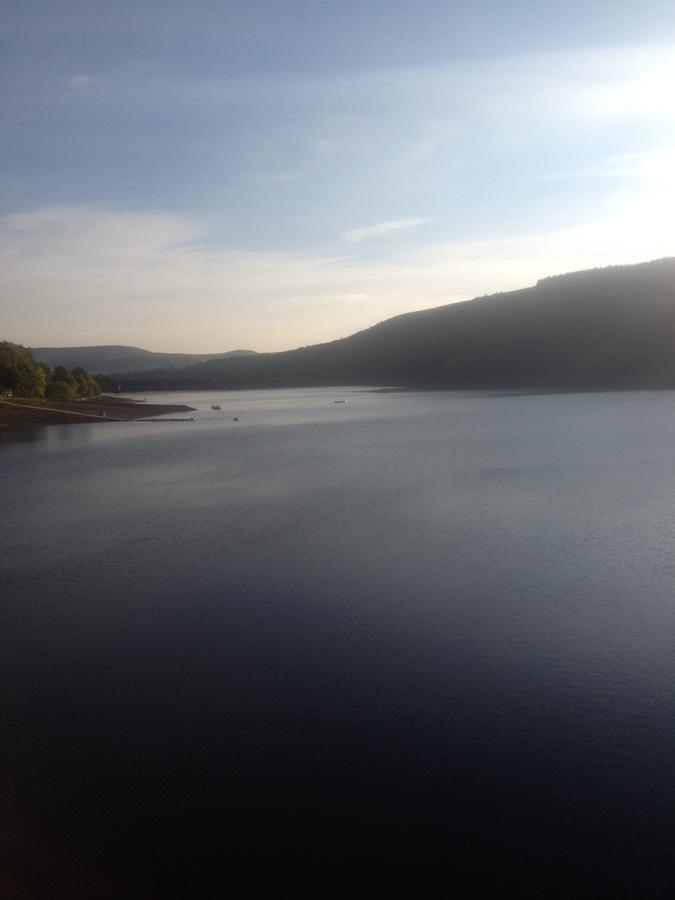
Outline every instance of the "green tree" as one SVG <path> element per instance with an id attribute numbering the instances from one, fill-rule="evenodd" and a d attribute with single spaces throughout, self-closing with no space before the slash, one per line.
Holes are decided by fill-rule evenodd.
<path id="1" fill-rule="evenodd" d="M 94 398 L 100 396 L 100 385 L 81 366 L 70 370 L 62 366 L 56 366 L 53 371 L 48 364 L 35 361 L 30 350 L 20 345 L 5 341 L 0 343 L 0 389 L 10 390 L 18 397 L 43 397 L 46 391 L 50 399 L 63 401 L 78 398 Z"/>
<path id="2" fill-rule="evenodd" d="M 52 369 L 50 365 L 42 361 L 38 361 L 37 365 L 43 372 L 47 383 L 53 380 L 53 374 Z"/>
<path id="3" fill-rule="evenodd" d="M 47 384 L 47 378 L 42 368 L 37 365 L 33 371 L 32 370 L 31 376 L 26 385 L 28 393 L 25 396 L 43 397 L 44 396 Z"/>
<path id="4" fill-rule="evenodd" d="M 73 386 L 64 381 L 51 381 L 46 388 L 46 397 L 50 400 L 61 402 L 73 400 L 75 396 L 75 390 Z"/>
<path id="5" fill-rule="evenodd" d="M 43 396 L 47 380 L 44 371 L 38 367 L 29 350 L 23 346 L 4 341 L 0 345 L 0 387 L 11 390 L 18 397 L 36 397 Z"/>
<path id="6" fill-rule="evenodd" d="M 88 396 L 95 398 L 99 397 L 101 393 L 101 389 L 99 384 L 97 380 L 91 376 L 88 376 Z"/>
<path id="7" fill-rule="evenodd" d="M 76 367 L 71 370 L 71 375 L 73 379 L 76 393 L 79 398 L 90 398 L 100 395 L 100 388 L 95 380 L 89 376 L 85 369 L 81 367 Z"/>
<path id="8" fill-rule="evenodd" d="M 63 366 L 55 366 L 53 373 L 53 380 L 56 381 L 65 382 L 69 384 L 74 388 L 76 388 L 76 381 L 71 371 Z"/>

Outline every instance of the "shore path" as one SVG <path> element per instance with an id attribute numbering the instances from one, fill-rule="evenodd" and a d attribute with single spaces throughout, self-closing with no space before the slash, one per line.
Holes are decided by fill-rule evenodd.
<path id="1" fill-rule="evenodd" d="M 61 408 L 55 408 L 43 406 L 34 406 L 26 404 L 13 403 L 5 400 L 0 400 L 1 405 L 7 406 L 19 409 L 28 409 L 43 412 L 50 412 L 90 419 L 94 418 L 106 421 L 127 421 L 121 418 L 93 413 L 85 413 L 72 410 L 68 410 Z"/>
<path id="2" fill-rule="evenodd" d="M 47 405 L 35 399 L 19 400 L 0 399 L 0 433 L 36 426 L 108 422 L 123 422 L 135 420 L 162 421 L 154 417 L 194 412 L 194 408 L 186 405 L 136 402 L 128 398 L 114 398 L 105 395 L 95 400 L 58 403 L 48 401 Z"/>

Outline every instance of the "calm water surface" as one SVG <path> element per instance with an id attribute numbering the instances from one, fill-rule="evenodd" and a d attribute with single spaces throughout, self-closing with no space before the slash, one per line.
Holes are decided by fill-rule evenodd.
<path id="1" fill-rule="evenodd" d="M 198 887 L 206 872 L 237 896 L 260 891 L 263 876 L 300 887 L 312 872 L 314 896 L 335 884 L 357 891 L 356 862 L 419 886 L 432 873 L 444 881 L 444 894 L 468 873 L 476 896 L 486 875 L 517 883 L 520 896 L 670 896 L 674 810 L 675 393 L 510 396 L 313 389 L 145 396 L 194 405 L 196 422 L 86 424 L 28 431 L 0 444 L 2 516 L 2 792 L 3 896 L 163 897 L 173 887 L 186 896 L 217 896 Z"/>

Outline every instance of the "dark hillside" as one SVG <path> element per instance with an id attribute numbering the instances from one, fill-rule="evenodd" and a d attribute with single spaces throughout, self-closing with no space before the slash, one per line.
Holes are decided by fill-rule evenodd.
<path id="1" fill-rule="evenodd" d="M 625 388 L 675 387 L 675 259 L 667 259 L 637 265 L 612 267 L 547 278 L 529 288 L 398 316 L 342 340 L 285 352 L 209 361 L 170 373 L 123 381 L 124 389 L 238 387 L 339 384 L 381 384 L 459 388 Z"/>

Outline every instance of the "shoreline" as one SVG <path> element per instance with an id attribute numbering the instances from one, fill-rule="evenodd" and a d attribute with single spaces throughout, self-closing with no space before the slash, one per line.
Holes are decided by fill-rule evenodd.
<path id="1" fill-rule="evenodd" d="M 168 414 L 193 412 L 194 408 L 186 405 L 172 404 L 150 404 L 129 398 L 104 396 L 95 400 L 58 402 L 29 398 L 0 399 L 0 433 L 7 433 L 21 429 L 54 425 L 131 421 L 141 419 L 147 419 Z"/>

